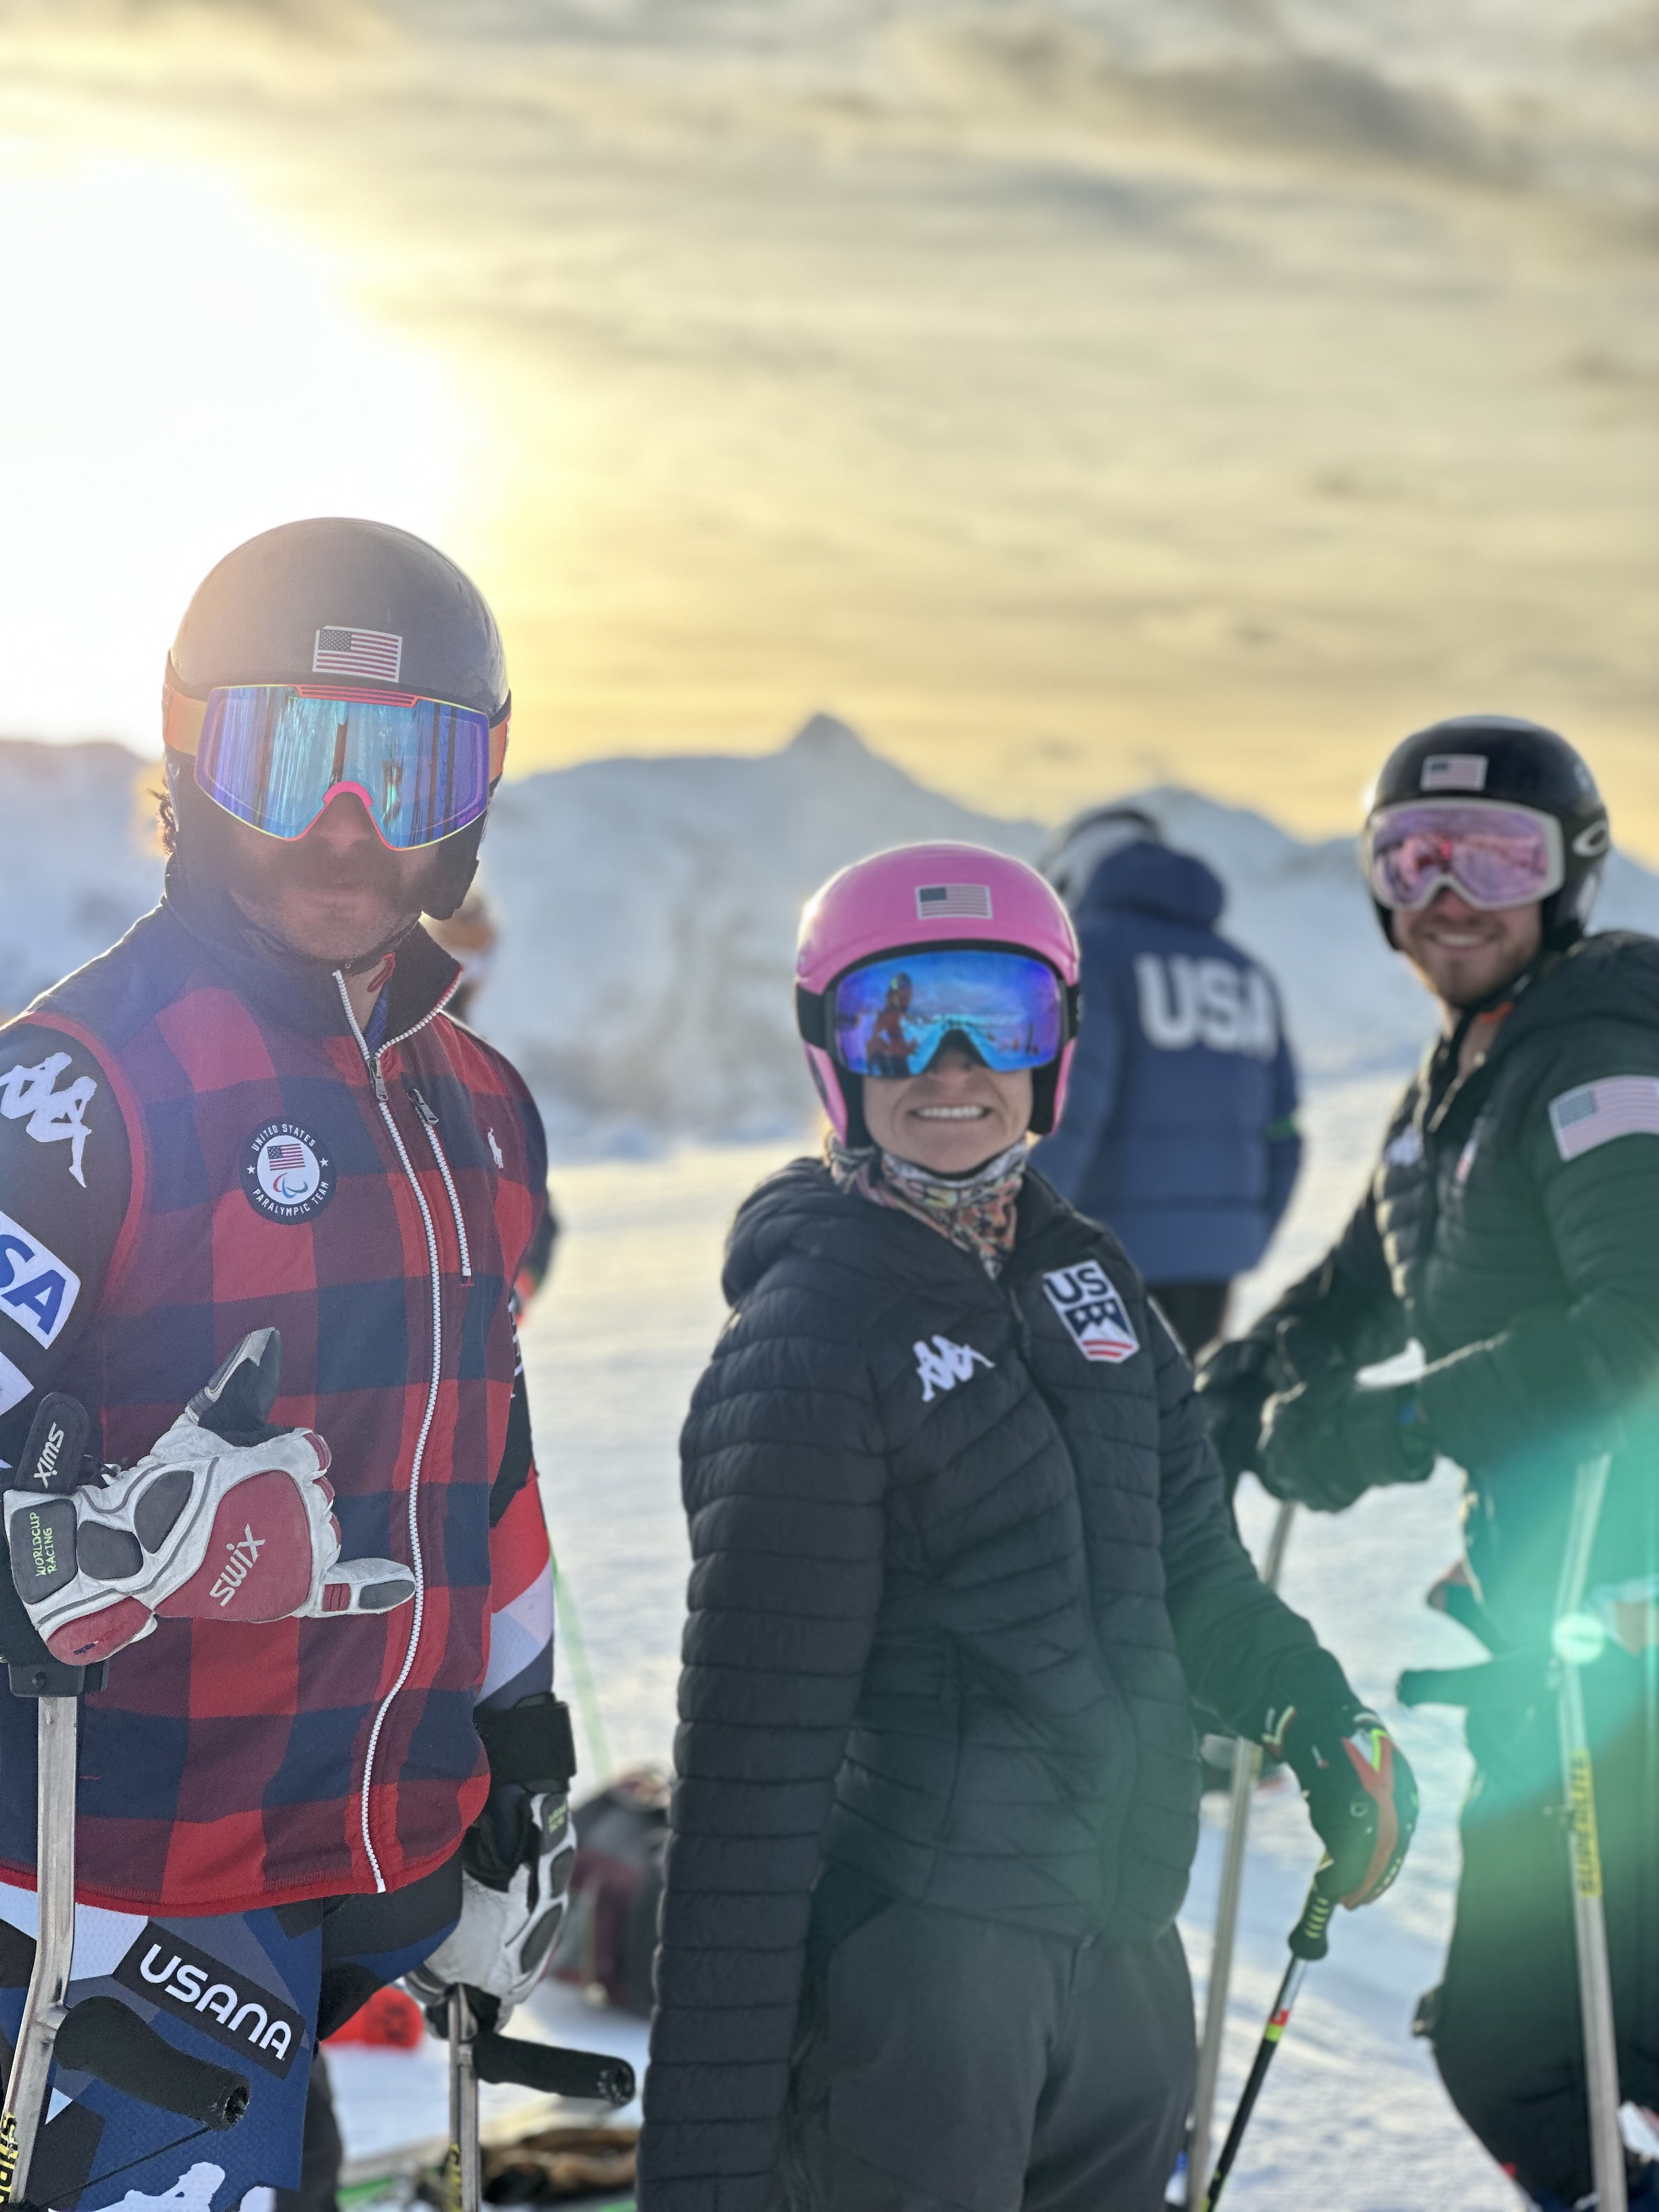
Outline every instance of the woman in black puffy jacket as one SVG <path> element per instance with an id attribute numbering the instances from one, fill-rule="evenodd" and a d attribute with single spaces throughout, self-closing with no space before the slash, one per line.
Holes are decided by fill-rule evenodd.
<path id="1" fill-rule="evenodd" d="M 1153 2212 L 1181 2148 L 1194 2066 L 1192 1998 L 1175 1920 L 1198 1838 L 1193 1695 L 1289 1760 L 1330 1857 L 1326 1886 L 1352 1905 L 1376 1897 L 1398 1871 L 1415 1814 L 1409 1768 L 1304 1622 L 1261 1585 L 1234 1531 L 1182 1356 L 1117 1243 L 1025 1170 L 1027 1139 L 1055 1121 L 1075 1024 L 1076 946 L 1063 908 L 1031 869 L 971 846 L 912 846 L 837 875 L 805 909 L 797 969 L 799 1024 L 833 1128 L 825 1162 L 799 1161 L 759 1188 L 738 1213 L 725 1275 L 732 1316 L 696 1392 L 682 1443 L 692 1553 L 676 1788 L 640 2175 L 641 2212 Z M 907 979 L 901 1038 L 891 1034 L 893 981 Z"/>

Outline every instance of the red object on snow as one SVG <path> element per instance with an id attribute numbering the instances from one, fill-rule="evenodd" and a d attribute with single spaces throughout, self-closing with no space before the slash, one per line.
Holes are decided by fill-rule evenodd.
<path id="1" fill-rule="evenodd" d="M 325 2041 L 331 2045 L 352 2044 L 408 2050 L 419 2045 L 425 2033 L 425 2021 L 419 2006 L 404 1990 L 392 1984 L 378 1989 L 359 2010 Z"/>

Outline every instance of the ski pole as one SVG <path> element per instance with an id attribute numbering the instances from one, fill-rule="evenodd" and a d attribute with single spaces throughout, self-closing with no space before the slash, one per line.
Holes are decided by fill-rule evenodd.
<path id="1" fill-rule="evenodd" d="M 1573 1897 L 1574 1925 L 1583 2039 L 1589 2139 L 1597 2212 L 1627 2212 L 1626 2164 L 1619 2120 L 1620 2081 L 1595 1800 L 1593 1766 L 1580 1676 L 1581 1662 L 1593 1659 L 1600 1647 L 1599 1623 L 1588 1622 L 1581 1608 L 1608 1475 L 1609 1456 L 1602 1455 L 1581 1463 L 1576 1472 L 1573 1506 L 1558 1594 L 1553 1640 L 1558 1668 L 1559 1735 Z"/>
<path id="2" fill-rule="evenodd" d="M 451 1986 L 445 2014 L 450 2065 L 450 2135 L 445 2165 L 444 2212 L 478 2212 L 481 2185 L 478 2088 L 480 2082 L 514 2084 L 550 2094 L 621 2106 L 633 2100 L 636 2087 L 633 2069 L 624 2059 L 538 2044 L 479 2028 L 465 1987 Z"/>
<path id="3" fill-rule="evenodd" d="M 446 2212 L 478 2212 L 481 2185 L 477 2080 L 472 2058 L 476 2026 L 465 1989 L 452 1985 L 447 1998 L 447 2032 L 449 2062 L 449 2140 L 444 2191 Z"/>
<path id="4" fill-rule="evenodd" d="M 1261 1769 L 1261 1747 L 1239 1738 L 1234 1747 L 1228 1827 L 1207 1984 L 1202 2035 L 1198 2056 L 1193 2113 L 1187 2148 L 1185 2203 L 1196 2206 L 1201 2200 L 1208 2165 L 1210 2134 L 1225 2032 L 1226 2009 L 1254 1790 Z M 1260 1578 L 1268 1589 L 1278 1588 L 1295 1511 L 1293 1501 L 1279 1504 Z"/>
<path id="5" fill-rule="evenodd" d="M 91 1996 L 71 2008 L 65 2002 L 72 1972 L 75 1936 L 77 1752 L 80 1698 L 106 1683 L 108 1662 L 83 1668 L 58 1662 L 13 1619 L 3 1640 L 11 1693 L 37 1703 L 37 1929 L 35 1954 L 0 2119 L 0 2185 L 8 2204 L 24 2204 L 55 2058 L 123 2092 L 221 2131 L 237 2124 L 250 2101 L 248 2084 L 240 2075 L 179 2051 L 117 1999 Z M 40 1407 L 11 1485 L 46 1497 L 70 1495 L 78 1484 L 90 1423 L 83 1406 L 64 1394 L 50 1394 Z M 14 1523 L 41 1522 L 39 1510 L 27 1504 L 14 1515 Z"/>
<path id="6" fill-rule="evenodd" d="M 1328 1925 L 1337 1900 L 1325 1896 L 1319 1887 L 1323 1867 L 1315 1877 L 1302 1914 L 1288 1940 L 1292 1956 L 1281 1983 L 1230 2130 L 1201 2203 L 1201 2212 L 1213 2212 L 1231 2170 L 1273 2058 L 1286 2027 L 1309 1964 L 1325 1956 L 1328 1949 Z"/>

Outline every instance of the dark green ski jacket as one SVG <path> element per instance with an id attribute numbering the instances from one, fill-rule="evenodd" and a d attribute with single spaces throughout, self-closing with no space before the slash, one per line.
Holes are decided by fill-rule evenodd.
<path id="1" fill-rule="evenodd" d="M 1355 1367 L 1385 1358 L 1417 1339 L 1429 1360 L 1419 1398 L 1437 1446 L 1467 1471 L 1465 1529 L 1469 1560 L 1497 1625 L 1515 1641 L 1534 1641 L 1553 1603 L 1575 1466 L 1589 1453 L 1612 1449 L 1614 1464 L 1591 1581 L 1622 1584 L 1659 1569 L 1659 939 L 1610 932 L 1584 939 L 1542 970 L 1518 998 L 1482 1063 L 1459 1079 L 1451 1040 L 1437 1042 L 1399 1103 L 1364 1197 L 1328 1259 L 1286 1293 L 1250 1334 L 1270 1337 L 1281 1320 L 1297 1317 Z"/>

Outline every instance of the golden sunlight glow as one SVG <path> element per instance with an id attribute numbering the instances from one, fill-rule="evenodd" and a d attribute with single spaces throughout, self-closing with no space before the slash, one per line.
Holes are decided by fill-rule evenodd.
<path id="1" fill-rule="evenodd" d="M 48 737 L 152 731 L 165 651 L 190 593 L 206 569 L 234 544 L 275 523 L 309 514 L 366 513 L 442 539 L 459 462 L 459 419 L 441 367 L 343 303 L 314 244 L 289 238 L 221 173 L 128 158 L 62 155 L 50 165 L 13 157 L 0 167 L 0 286 L 9 331 L 0 357 L 0 476 L 5 514 L 0 540 L 0 618 L 9 732 Z"/>

